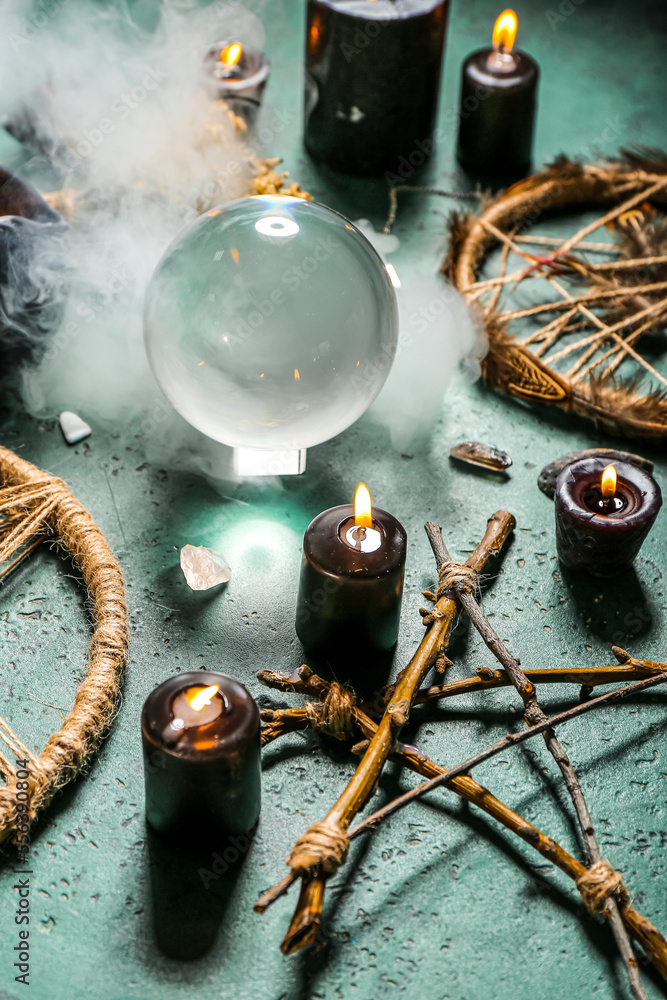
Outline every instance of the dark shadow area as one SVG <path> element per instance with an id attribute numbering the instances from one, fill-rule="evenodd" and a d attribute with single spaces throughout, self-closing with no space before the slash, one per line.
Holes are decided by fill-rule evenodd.
<path id="1" fill-rule="evenodd" d="M 466 473 L 487 482 L 501 485 L 507 483 L 512 479 L 508 472 L 498 470 L 498 471 L 471 464 L 457 459 L 450 455 L 449 461 L 451 468 L 456 470 L 459 473 Z"/>
<path id="2" fill-rule="evenodd" d="M 337 681 L 343 683 L 350 678 L 356 694 L 366 701 L 372 701 L 377 697 L 378 693 L 391 679 L 396 647 L 384 652 L 376 651 L 371 658 L 354 656 L 354 649 L 335 651 L 331 654 L 321 655 L 303 652 L 303 662 L 307 662 L 311 669 L 320 676 L 330 681 Z"/>
<path id="3" fill-rule="evenodd" d="M 605 579 L 595 578 L 576 570 L 571 570 L 560 564 L 562 578 L 568 589 L 568 594 L 579 618 L 584 622 L 587 631 L 606 643 L 622 646 L 628 639 L 635 639 L 647 633 L 653 625 L 654 609 L 634 568 Z"/>
<path id="4" fill-rule="evenodd" d="M 214 844 L 202 842 L 198 834 L 190 843 L 173 844 L 159 836 L 146 824 L 146 857 L 149 871 L 148 917 L 156 947 L 168 958 L 180 961 L 190 961 L 201 958 L 214 946 L 243 867 L 243 859 L 252 842 L 254 831 L 247 835 L 227 838 Z"/>
<path id="5" fill-rule="evenodd" d="M 286 735 L 267 745 L 262 751 L 262 774 L 268 771 L 284 762 L 297 758 L 302 758 L 304 754 L 315 747 L 315 738 L 309 729 L 302 732 Z M 307 743 L 303 742 L 304 738 L 309 738 Z"/>
<path id="6" fill-rule="evenodd" d="M 434 700 L 415 707 L 408 725 L 402 732 L 406 742 L 413 726 L 416 731 L 423 724 L 464 723 L 475 722 L 486 726 L 489 730 L 489 743 L 501 738 L 508 729 L 521 730 L 520 714 L 512 715 L 507 706 L 500 705 L 493 707 L 485 705 L 483 709 L 455 707 L 456 698 L 443 699 L 441 706 Z M 539 685 L 538 692 L 540 703 L 548 716 L 556 715 L 579 704 L 579 685 Z M 666 704 L 664 694 L 656 690 L 628 697 L 627 704 L 636 707 L 644 705 Z M 591 699 L 626 685 L 627 681 L 596 686 Z M 508 686 L 495 690 L 506 693 L 509 703 L 516 694 L 514 688 Z M 583 717 L 567 723 L 565 731 L 572 732 L 574 727 L 585 723 Z M 609 705 L 608 711 L 623 711 L 617 706 Z M 569 697 L 563 693 L 563 686 L 569 688 Z M 498 727 L 495 736 L 492 727 Z M 539 744 L 539 735 L 533 738 Z M 604 707 L 593 711 L 605 711 Z"/>
<path id="7" fill-rule="evenodd" d="M 481 191 L 491 194 L 497 194 L 510 185 L 529 175 L 534 167 L 527 171 L 523 170 L 516 172 L 487 174 L 467 169 L 457 160 L 456 165 L 456 183 L 452 186 L 457 190 L 463 192 Z M 498 162 L 502 162 L 501 157 Z"/>
<path id="8" fill-rule="evenodd" d="M 340 212 L 339 202 L 345 206 L 345 214 L 354 221 L 359 218 L 387 218 L 390 205 L 390 188 L 405 185 L 412 187 L 431 186 L 436 183 L 437 169 L 432 159 L 416 169 L 406 164 L 397 164 L 396 169 L 387 171 L 384 176 L 359 176 L 341 172 L 313 159 L 304 151 L 310 166 L 320 182 L 329 199 L 325 204 L 333 202 Z M 423 208 L 422 199 L 403 197 L 401 205 L 401 225 L 408 225 L 411 203 L 419 216 L 419 209 Z M 318 187 L 317 183 L 308 185 L 312 193 L 316 194 Z"/>
<path id="9" fill-rule="evenodd" d="M 585 938 L 590 948 L 608 968 L 608 980 L 612 985 L 618 1000 L 623 1000 L 627 995 L 626 981 L 610 929 L 606 923 L 600 923 L 587 913 L 574 885 L 567 880 L 562 884 L 556 884 L 553 878 L 560 878 L 560 872 L 538 853 L 533 853 L 535 863 L 531 864 L 519 849 L 516 839 L 502 828 L 494 826 L 486 816 L 463 800 L 457 807 L 444 800 L 437 801 L 432 797 L 423 800 L 424 804 L 442 819 L 464 824 L 472 835 L 453 849 L 448 850 L 444 863 L 449 864 L 473 845 L 484 851 L 489 844 L 496 849 L 520 872 L 526 876 L 526 882 L 521 891 L 528 901 L 548 900 L 562 911 L 567 921 L 574 923 Z M 667 997 L 667 985 L 660 974 L 645 956 L 640 947 L 632 942 L 643 973 L 663 996 Z M 421 876 L 420 870 L 415 870 L 414 877 Z M 412 878 L 407 878 L 404 884 L 408 886 Z M 455 913 L 451 912 L 450 919 L 455 921 Z"/>

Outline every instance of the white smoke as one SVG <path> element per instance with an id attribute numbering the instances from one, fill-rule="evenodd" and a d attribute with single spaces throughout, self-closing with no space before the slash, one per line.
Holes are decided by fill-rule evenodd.
<path id="1" fill-rule="evenodd" d="M 356 224 L 373 244 L 389 266 L 396 289 L 399 311 L 399 338 L 396 356 L 389 377 L 370 412 L 388 427 L 393 445 L 400 452 L 416 450 L 426 445 L 429 432 L 439 417 L 445 392 L 457 370 L 474 379 L 479 376 L 479 361 L 486 352 L 486 338 L 483 330 L 471 314 L 462 297 L 437 270 L 437 262 L 407 254 L 396 235 L 376 233 L 368 220 L 359 220 Z"/>
<path id="2" fill-rule="evenodd" d="M 264 40 L 261 21 L 236 3 L 218 3 L 202 11 L 165 5 L 160 23 L 149 33 L 133 23 L 123 4 L 102 8 L 95 4 L 70 6 L 66 0 L 43 0 L 27 18 L 24 4 L 3 4 L 0 57 L 0 121 L 25 143 L 38 151 L 28 168 L 41 189 L 61 189 L 61 202 L 71 208 L 71 285 L 62 322 L 41 363 L 23 373 L 25 406 L 36 416 L 71 408 L 105 421 L 140 412 L 158 393 L 146 362 L 142 336 L 142 314 L 145 289 L 156 264 L 176 233 L 206 208 L 247 194 L 253 171 L 251 150 L 222 109 L 206 93 L 202 64 L 205 48 L 214 41 L 237 36 L 261 50 Z"/>

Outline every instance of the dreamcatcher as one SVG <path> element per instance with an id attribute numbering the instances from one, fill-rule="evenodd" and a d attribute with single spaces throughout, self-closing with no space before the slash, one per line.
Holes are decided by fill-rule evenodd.
<path id="1" fill-rule="evenodd" d="M 550 404 L 583 415 L 614 434 L 659 441 L 667 439 L 667 377 L 660 369 L 667 312 L 667 158 L 661 152 L 623 152 L 622 158 L 605 165 L 580 165 L 562 157 L 543 171 L 517 183 L 483 206 L 479 214 L 458 214 L 452 219 L 450 249 L 442 268 L 469 303 L 482 311 L 490 348 L 482 366 L 482 379 L 490 386 L 528 401 Z M 565 239 L 526 231 L 544 214 L 571 208 L 581 211 L 592 206 L 603 211 Z M 500 272 L 491 278 L 481 274 L 494 250 L 500 247 Z M 529 299 L 524 306 L 515 301 L 521 293 Z M 613 240 L 600 239 L 611 231 Z"/>

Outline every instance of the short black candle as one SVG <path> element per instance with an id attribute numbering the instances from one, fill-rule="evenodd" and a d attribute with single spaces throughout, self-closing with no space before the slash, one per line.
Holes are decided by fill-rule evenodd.
<path id="1" fill-rule="evenodd" d="M 470 173 L 490 177 L 511 177 L 524 175 L 530 170 L 539 72 L 537 64 L 529 55 L 520 51 L 510 51 L 513 39 L 506 46 L 501 39 L 508 37 L 497 30 L 502 19 L 514 12 L 506 11 L 497 20 L 493 35 L 501 38 L 496 47 L 477 50 L 467 57 L 462 68 L 459 133 L 457 154 L 460 162 Z"/>
<path id="2" fill-rule="evenodd" d="M 254 121 L 261 102 L 262 94 L 268 78 L 270 66 L 265 55 L 238 42 L 224 43 L 218 42 L 209 47 L 205 59 L 206 68 L 210 75 L 210 88 L 213 96 L 226 102 L 232 111 L 250 123 Z"/>
<path id="3" fill-rule="evenodd" d="M 398 173 L 402 177 L 424 163 L 432 151 L 449 0 L 308 0 L 306 38 L 305 146 L 310 154 L 317 160 L 343 172 L 362 174 Z"/>
<path id="4" fill-rule="evenodd" d="M 624 571 L 632 565 L 660 509 L 662 498 L 659 486 L 648 472 L 628 463 L 616 462 L 610 467 L 603 458 L 589 458 L 570 463 L 560 472 L 555 485 L 556 540 L 559 559 L 567 567 L 584 570 L 597 577 L 606 577 Z M 603 474 L 607 468 L 615 470 L 617 480 L 612 494 L 602 488 Z"/>
<path id="5" fill-rule="evenodd" d="M 403 588 L 407 538 L 404 528 L 390 513 L 373 507 L 371 522 L 364 526 L 357 523 L 354 505 L 348 504 L 326 510 L 312 521 L 305 533 L 296 620 L 297 633 L 306 650 L 324 655 L 330 661 L 336 661 L 343 670 L 345 665 L 390 650 L 397 642 Z"/>
<path id="6" fill-rule="evenodd" d="M 243 685 L 226 675 L 208 671 L 193 671 L 171 677 L 150 693 L 143 707 L 142 728 L 147 820 L 157 832 L 175 839 L 211 838 L 245 834 L 255 826 L 259 816 L 261 795 L 260 776 L 260 718 L 257 706 Z"/>

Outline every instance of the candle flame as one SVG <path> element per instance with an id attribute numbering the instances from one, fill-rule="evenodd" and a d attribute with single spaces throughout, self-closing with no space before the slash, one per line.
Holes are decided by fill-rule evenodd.
<path id="1" fill-rule="evenodd" d="M 213 685 L 199 689 L 191 689 L 185 692 L 185 699 L 194 710 L 198 712 L 202 710 L 209 702 L 212 697 L 219 692 L 219 685 Z"/>
<path id="2" fill-rule="evenodd" d="M 513 47 L 518 27 L 518 19 L 516 13 L 511 9 L 505 9 L 498 17 L 495 22 L 493 30 L 492 39 L 493 47 L 497 51 L 511 52 Z"/>
<path id="3" fill-rule="evenodd" d="M 299 381 L 300 379 L 300 374 L 298 368 L 294 368 L 294 377 L 295 381 Z"/>
<path id="4" fill-rule="evenodd" d="M 601 489 L 602 495 L 606 498 L 610 498 L 614 496 L 616 492 L 617 482 L 617 475 L 615 467 L 613 465 L 609 465 L 604 470 L 602 474 L 601 485 Z"/>
<path id="5" fill-rule="evenodd" d="M 372 527 L 373 522 L 372 517 L 372 509 L 370 493 L 364 482 L 358 484 L 354 499 L 355 523 L 358 527 Z"/>
<path id="6" fill-rule="evenodd" d="M 233 42 L 224 47 L 220 52 L 219 61 L 229 68 L 236 66 L 239 62 L 243 51 L 241 43 L 237 42 Z"/>

